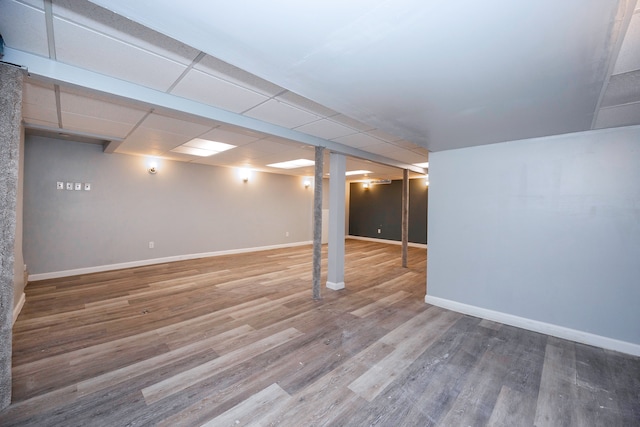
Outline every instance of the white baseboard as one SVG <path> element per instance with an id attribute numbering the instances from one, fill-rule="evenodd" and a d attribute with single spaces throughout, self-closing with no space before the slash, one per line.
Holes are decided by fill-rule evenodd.
<path id="1" fill-rule="evenodd" d="M 537 332 L 585 344 L 595 346 L 628 354 L 635 356 L 640 356 L 640 345 L 589 333 L 556 325 L 508 314 L 437 297 L 426 295 L 425 302 L 430 304 L 465 314 Z"/>
<path id="2" fill-rule="evenodd" d="M 336 283 L 327 281 L 326 283 L 326 287 L 329 289 L 334 290 L 340 290 L 345 288 L 345 283 L 343 282 Z"/>
<path id="3" fill-rule="evenodd" d="M 299 242 L 258 247 L 237 249 L 203 253 L 182 255 L 160 258 L 135 261 L 105 265 L 53 272 L 34 274 L 29 275 L 29 282 L 34 281 L 65 277 L 109 271 L 164 263 L 210 257 L 262 251 L 267 250 L 285 248 L 298 246 L 311 245 L 312 241 Z"/>
<path id="4" fill-rule="evenodd" d="M 359 236 L 349 235 L 345 237 L 347 238 L 357 240 L 369 241 L 373 242 L 391 244 L 398 245 L 402 245 L 402 242 L 393 240 L 382 239 Z M 413 247 L 422 248 L 426 249 L 428 245 L 424 244 L 408 242 L 408 246 Z"/>
<path id="5" fill-rule="evenodd" d="M 13 317 L 12 326 L 16 321 L 25 303 L 26 297 L 26 296 L 24 292 L 23 291 L 16 306 L 14 307 L 13 312 Z"/>

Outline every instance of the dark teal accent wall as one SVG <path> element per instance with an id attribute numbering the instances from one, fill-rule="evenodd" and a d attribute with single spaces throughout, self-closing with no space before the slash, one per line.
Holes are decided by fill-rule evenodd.
<path id="1" fill-rule="evenodd" d="M 350 184 L 349 213 L 349 235 L 401 241 L 402 180 L 395 180 L 388 184 L 372 184 L 370 189 L 365 189 L 362 182 Z M 424 179 L 409 180 L 409 242 L 427 244 L 427 225 L 428 191 Z"/>

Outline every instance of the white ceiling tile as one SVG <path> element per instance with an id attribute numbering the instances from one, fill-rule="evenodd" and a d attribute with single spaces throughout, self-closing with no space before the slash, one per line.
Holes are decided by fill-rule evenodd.
<path id="1" fill-rule="evenodd" d="M 0 14 L 0 27 L 5 44 L 9 47 L 49 57 L 44 11 L 42 7 L 38 8 L 11 0 L 2 0 L 1 6 L 3 11 Z"/>
<path id="2" fill-rule="evenodd" d="M 373 130 L 375 129 L 375 127 L 361 122 L 357 120 L 342 114 L 331 117 L 331 120 L 335 121 L 363 132 Z"/>
<path id="3" fill-rule="evenodd" d="M 333 116 L 339 114 L 333 110 L 308 99 L 290 91 L 287 91 L 282 94 L 276 97 L 276 99 L 281 100 L 291 105 L 322 117 L 328 117 Z"/>
<path id="4" fill-rule="evenodd" d="M 166 91 L 187 67 L 176 62 L 137 47 L 109 37 L 61 19 L 54 19 L 57 60 L 114 77 L 129 81 L 158 90 Z"/>
<path id="5" fill-rule="evenodd" d="M 326 119 L 322 119 L 296 128 L 296 130 L 325 139 L 332 139 L 357 133 L 356 130 Z"/>
<path id="6" fill-rule="evenodd" d="M 202 135 L 201 138 L 230 144 L 240 146 L 253 142 L 265 136 L 265 135 L 228 125 L 222 125 Z"/>
<path id="7" fill-rule="evenodd" d="M 206 55 L 193 68 L 199 70 L 211 75 L 262 94 L 271 97 L 283 91 L 283 88 L 236 67 L 231 65 L 212 56 Z"/>
<path id="8" fill-rule="evenodd" d="M 62 122 L 64 129 L 67 129 L 108 136 L 119 138 L 123 138 L 130 132 L 133 127 L 132 124 L 107 120 L 96 117 L 82 115 L 73 113 L 63 112 L 62 115 Z"/>
<path id="9" fill-rule="evenodd" d="M 640 124 L 640 102 L 616 106 L 601 108 L 599 111 L 596 123 L 594 127 L 596 129 L 612 127 L 627 126 Z"/>
<path id="10" fill-rule="evenodd" d="M 355 134 L 337 138 L 334 139 L 334 141 L 356 148 L 375 145 L 380 143 L 381 141 L 367 134 L 363 133 Z"/>
<path id="11" fill-rule="evenodd" d="M 413 149 L 419 147 L 418 145 L 410 141 L 404 140 L 399 140 L 397 141 L 393 141 L 393 144 L 402 148 L 409 149 Z"/>
<path id="12" fill-rule="evenodd" d="M 199 53 L 199 51 L 176 40 L 136 23 L 88 1 L 68 0 L 54 0 L 53 5 L 53 11 L 54 15 L 122 41 L 128 44 L 133 45 L 188 66 Z"/>
<path id="13" fill-rule="evenodd" d="M 428 161 L 429 154 L 429 150 L 426 149 L 426 148 L 419 146 L 418 147 L 411 150 L 423 156 L 424 156 L 425 160 L 423 161 Z"/>
<path id="14" fill-rule="evenodd" d="M 611 76 L 606 88 L 606 90 L 601 102 L 601 107 L 605 107 L 610 106 L 630 103 L 635 102 L 640 102 L 640 70 L 630 72 Z"/>
<path id="15" fill-rule="evenodd" d="M 244 113 L 247 116 L 289 128 L 294 128 L 320 119 L 321 117 L 307 112 L 280 101 L 272 99 Z"/>
<path id="16" fill-rule="evenodd" d="M 176 86 L 171 93 L 181 97 L 188 98 L 233 112 L 240 113 L 265 101 L 268 97 L 253 91 L 196 70 L 191 69 L 187 74 Z"/>
<path id="17" fill-rule="evenodd" d="M 401 140 L 403 138 L 393 135 L 392 135 L 384 131 L 379 129 L 376 129 L 366 132 L 370 135 L 382 140 L 389 142 L 393 142 Z"/>
<path id="18" fill-rule="evenodd" d="M 182 135 L 190 139 L 198 137 L 211 129 L 211 127 L 206 125 L 155 113 L 148 116 L 140 126 L 141 127 L 152 129 L 156 129 L 167 132 Z"/>
<path id="19" fill-rule="evenodd" d="M 386 142 L 380 142 L 375 144 L 366 146 L 364 147 L 360 147 L 362 150 L 373 153 L 381 155 L 387 155 L 387 154 L 399 151 L 403 149 Z"/>
<path id="20" fill-rule="evenodd" d="M 144 117 L 147 111 L 115 104 L 98 99 L 91 98 L 71 93 L 61 90 L 60 99 L 61 108 L 63 113 L 69 113 L 122 123 L 130 125 L 138 123 Z"/>
<path id="21" fill-rule="evenodd" d="M 640 69 L 640 13 L 635 13 L 632 18 L 618 55 L 614 69 L 613 74 L 617 74 L 624 73 Z"/>
<path id="22" fill-rule="evenodd" d="M 397 150 L 384 155 L 390 158 L 404 163 L 411 164 L 419 163 L 427 161 L 423 156 L 410 150 L 402 149 Z"/>

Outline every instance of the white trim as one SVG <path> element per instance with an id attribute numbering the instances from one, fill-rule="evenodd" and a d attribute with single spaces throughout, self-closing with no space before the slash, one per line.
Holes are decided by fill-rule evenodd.
<path id="1" fill-rule="evenodd" d="M 607 337 L 543 322 L 487 309 L 429 295 L 425 295 L 425 303 L 430 304 L 465 314 L 537 332 L 573 341 L 616 351 L 636 356 L 640 356 L 640 345 Z"/>
<path id="2" fill-rule="evenodd" d="M 390 244 L 399 245 L 403 244 L 400 241 L 383 239 L 373 238 L 360 236 L 348 235 L 346 238 L 358 240 L 369 241 L 373 242 Z M 416 243 L 408 242 L 408 246 L 427 249 L 427 245 L 425 244 Z"/>
<path id="3" fill-rule="evenodd" d="M 13 316 L 12 327 L 16 321 L 25 303 L 26 297 L 25 293 L 23 291 L 17 303 L 13 310 Z"/>
<path id="4" fill-rule="evenodd" d="M 105 265 L 53 272 L 35 274 L 29 275 L 29 282 L 34 281 L 72 276 L 123 269 L 186 260 L 236 254 L 254 252 L 307 245 L 311 245 L 312 241 L 301 242 L 273 245 L 259 247 L 235 249 L 230 250 L 173 256 L 168 257 L 135 261 Z"/>
<path id="5" fill-rule="evenodd" d="M 343 282 L 336 283 L 328 281 L 327 280 L 326 286 L 328 289 L 335 290 L 340 290 L 345 288 L 345 283 Z"/>

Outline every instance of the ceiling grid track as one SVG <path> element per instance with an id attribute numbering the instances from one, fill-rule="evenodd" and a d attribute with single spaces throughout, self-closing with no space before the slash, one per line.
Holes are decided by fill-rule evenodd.
<path id="1" fill-rule="evenodd" d="M 617 36 L 610 56 L 605 79 L 603 84 L 596 104 L 590 129 L 595 130 L 602 102 L 606 92 L 622 46 L 626 34 L 629 28 L 634 12 L 636 4 L 636 0 L 630 0 L 621 3 L 618 13 L 619 16 L 622 12 L 622 17 L 616 16 L 613 26 L 620 25 L 620 29 L 617 31 L 612 31 L 612 34 L 616 34 Z"/>
<path id="2" fill-rule="evenodd" d="M 193 69 L 195 65 L 199 63 L 206 55 L 205 53 L 201 51 L 194 59 L 189 65 L 182 73 L 171 85 L 167 90 L 166 92 L 169 93 L 180 83 L 189 72 Z"/>

